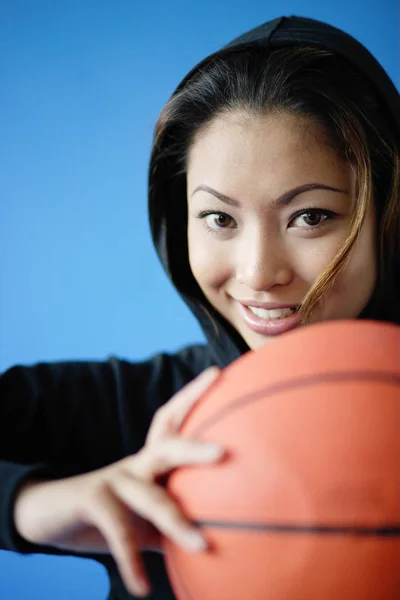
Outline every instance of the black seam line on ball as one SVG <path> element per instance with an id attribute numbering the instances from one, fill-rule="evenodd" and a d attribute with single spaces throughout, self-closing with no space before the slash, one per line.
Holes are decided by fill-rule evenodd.
<path id="1" fill-rule="evenodd" d="M 243 530 L 256 531 L 287 534 L 287 533 L 300 534 L 329 535 L 347 535 L 365 537 L 400 537 L 400 524 L 390 524 L 377 527 L 352 525 L 348 526 L 344 525 L 333 526 L 327 525 L 309 525 L 260 523 L 238 522 L 233 521 L 231 522 L 215 520 L 200 520 L 192 522 L 195 526 L 201 527 L 236 530 L 240 529 Z"/>
<path id="2" fill-rule="evenodd" d="M 240 409 L 249 404 L 255 402 L 265 399 L 266 396 L 270 396 L 296 388 L 320 384 L 324 385 L 332 382 L 355 381 L 366 381 L 383 383 L 389 385 L 400 386 L 400 374 L 363 371 L 352 372 L 328 373 L 316 374 L 295 379 L 288 382 L 281 383 L 265 387 L 232 401 L 230 405 L 221 409 L 198 425 L 193 432 L 194 436 L 204 432 L 209 427 L 216 424 L 220 420 L 233 411 Z"/>

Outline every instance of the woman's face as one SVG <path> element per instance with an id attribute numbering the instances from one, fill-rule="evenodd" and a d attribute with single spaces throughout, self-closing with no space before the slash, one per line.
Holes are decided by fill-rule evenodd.
<path id="1" fill-rule="evenodd" d="M 274 312 L 274 307 L 297 306 L 319 276 L 323 272 L 345 240 L 349 230 L 354 192 L 354 176 L 350 166 L 342 161 L 322 140 L 316 125 L 292 115 L 273 114 L 257 117 L 237 111 L 214 119 L 195 139 L 189 154 L 187 183 L 188 205 L 188 240 L 190 265 L 195 278 L 208 300 L 237 330 L 251 349 L 255 349 L 291 328 L 299 326 L 299 315 L 288 308 Z M 309 323 L 337 319 L 356 318 L 365 307 L 374 289 L 376 276 L 375 235 L 375 217 L 371 210 L 345 269 L 337 278 L 334 285 L 315 307 Z"/>

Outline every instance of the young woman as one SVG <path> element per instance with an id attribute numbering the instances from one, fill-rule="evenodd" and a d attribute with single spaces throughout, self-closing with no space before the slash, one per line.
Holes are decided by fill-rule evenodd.
<path id="1" fill-rule="evenodd" d="M 0 547 L 22 553 L 47 553 L 86 556 L 102 562 L 110 574 L 112 599 L 145 595 L 152 587 L 151 598 L 173 598 L 161 554 L 145 550 L 160 550 L 161 533 L 192 551 L 205 551 L 207 540 L 186 520 L 160 483 L 160 477 L 182 464 L 219 461 L 224 449 L 179 438 L 179 427 L 188 410 L 223 368 L 249 349 L 255 349 L 293 328 L 330 319 L 367 318 L 400 323 L 400 100 L 394 85 L 368 51 L 345 33 L 311 19 L 280 18 L 254 29 L 196 66 L 176 90 L 157 122 L 149 175 L 149 211 L 154 242 L 168 276 L 200 322 L 209 343 L 188 347 L 173 355 L 159 354 L 146 362 L 133 364 L 115 359 L 102 363 L 61 363 L 12 368 L 1 377 L 0 432 Z"/>

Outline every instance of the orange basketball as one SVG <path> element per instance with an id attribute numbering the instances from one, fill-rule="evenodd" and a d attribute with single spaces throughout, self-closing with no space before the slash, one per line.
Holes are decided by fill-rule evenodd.
<path id="1" fill-rule="evenodd" d="M 342 320 L 301 327 L 275 339 L 256 352 L 249 352 L 225 370 L 219 379 L 192 410 L 182 429 L 182 435 L 218 443 L 227 450 L 227 457 L 219 464 L 178 468 L 169 477 L 168 488 L 191 520 L 199 524 L 209 543 L 209 550 L 199 553 L 191 553 L 166 540 L 165 544 L 167 568 L 178 600 L 400 600 L 400 326 L 373 321 Z"/>

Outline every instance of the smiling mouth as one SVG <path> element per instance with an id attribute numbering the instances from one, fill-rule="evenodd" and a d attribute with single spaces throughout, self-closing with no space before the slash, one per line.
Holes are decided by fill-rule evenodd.
<path id="1" fill-rule="evenodd" d="M 239 315 L 249 329 L 259 334 L 266 336 L 272 336 L 279 335 L 301 325 L 301 314 L 296 307 L 290 308 L 270 309 L 266 309 L 243 304 L 235 300 L 235 306 Z"/>

